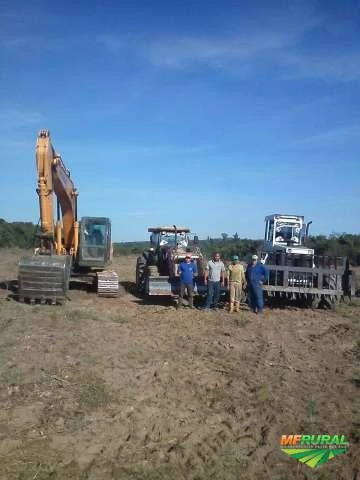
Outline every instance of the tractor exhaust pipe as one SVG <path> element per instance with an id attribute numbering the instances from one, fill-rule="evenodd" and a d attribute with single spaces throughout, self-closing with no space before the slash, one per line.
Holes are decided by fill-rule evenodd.
<path id="1" fill-rule="evenodd" d="M 310 221 L 309 221 L 306 226 L 306 230 L 305 237 L 308 238 L 309 228 L 309 226 L 314 222 Z"/>
<path id="2" fill-rule="evenodd" d="M 309 228 L 312 223 L 312 221 L 310 221 L 306 224 L 306 228 L 304 240 L 304 245 L 307 245 L 308 241 L 309 232 Z"/>

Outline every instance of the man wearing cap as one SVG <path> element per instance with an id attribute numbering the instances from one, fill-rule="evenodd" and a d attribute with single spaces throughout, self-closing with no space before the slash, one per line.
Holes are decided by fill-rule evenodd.
<path id="1" fill-rule="evenodd" d="M 178 307 L 183 305 L 183 299 L 186 291 L 188 297 L 189 307 L 193 309 L 193 300 L 194 282 L 194 278 L 197 274 L 197 267 L 196 263 L 191 261 L 192 259 L 190 254 L 186 254 L 185 261 L 182 261 L 178 266 L 177 272 L 180 277 L 180 291 Z"/>
<path id="2" fill-rule="evenodd" d="M 239 263 L 239 257 L 236 255 L 232 255 L 232 263 L 228 267 L 227 271 L 228 273 L 229 291 L 230 295 L 229 312 L 232 313 L 233 311 L 238 312 L 240 307 L 240 303 L 242 298 L 242 291 L 246 284 L 246 280 L 243 265 Z"/>
<path id="3" fill-rule="evenodd" d="M 252 255 L 252 261 L 248 264 L 246 272 L 246 278 L 248 286 L 249 302 L 251 309 L 256 313 L 262 313 L 264 307 L 263 290 L 262 286 L 264 282 L 268 280 L 269 274 L 268 270 L 262 263 L 258 262 L 258 255 Z"/>

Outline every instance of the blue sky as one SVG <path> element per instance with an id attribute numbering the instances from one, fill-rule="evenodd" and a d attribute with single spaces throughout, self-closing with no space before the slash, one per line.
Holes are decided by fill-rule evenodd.
<path id="1" fill-rule="evenodd" d="M 1 156 L 0 184 L 1 198 L 0 217 L 10 221 L 20 220 L 38 222 L 34 152 L 37 131 L 42 128 L 50 129 L 54 146 L 70 170 L 79 192 L 79 214 L 85 216 L 109 216 L 112 220 L 114 241 L 146 239 L 149 225 L 177 223 L 188 226 L 202 237 L 238 232 L 241 238 L 263 236 L 264 216 L 273 213 L 304 214 L 307 220 L 313 220 L 313 233 L 359 232 L 360 128 L 360 5 L 358 1 L 192 1 L 142 2 L 88 1 L 85 8 L 80 2 L 0 1 L 0 134 Z"/>

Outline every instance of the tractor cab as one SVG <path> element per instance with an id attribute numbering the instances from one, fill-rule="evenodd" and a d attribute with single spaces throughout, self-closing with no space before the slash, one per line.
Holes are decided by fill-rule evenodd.
<path id="1" fill-rule="evenodd" d="M 175 226 L 150 227 L 147 231 L 151 233 L 150 238 L 150 242 L 149 263 L 158 267 L 160 275 L 170 275 L 171 277 L 175 277 L 177 272 L 177 267 L 180 262 L 185 259 L 186 255 L 191 254 L 193 261 L 197 261 L 200 257 L 199 249 L 195 243 L 195 239 L 191 242 L 190 235 L 190 229 L 185 227 L 179 227 Z"/>
<path id="2" fill-rule="evenodd" d="M 189 245 L 189 234 L 190 230 L 188 228 L 178 227 L 172 226 L 174 227 L 150 227 L 147 231 L 151 232 L 150 239 L 151 247 L 157 250 L 161 248 L 186 249 Z"/>
<path id="3" fill-rule="evenodd" d="M 305 241 L 308 235 L 308 229 L 311 222 L 306 224 L 303 216 L 289 215 L 274 214 L 266 217 L 265 220 L 265 233 L 263 249 L 264 252 L 269 253 L 279 252 L 312 255 L 314 254 L 314 250 L 310 249 L 305 246 Z"/>

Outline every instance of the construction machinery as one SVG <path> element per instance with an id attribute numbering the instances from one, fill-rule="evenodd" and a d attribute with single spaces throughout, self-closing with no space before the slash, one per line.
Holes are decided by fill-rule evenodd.
<path id="1" fill-rule="evenodd" d="M 178 264 L 185 259 L 186 255 L 191 255 L 192 261 L 197 264 L 197 270 L 198 274 L 195 280 L 194 294 L 205 294 L 207 286 L 204 283 L 205 263 L 205 259 L 200 249 L 197 235 L 191 238 L 189 227 L 167 226 L 149 227 L 147 232 L 151 233 L 150 238 L 150 246 L 137 258 L 136 271 L 136 284 L 138 292 L 144 296 L 171 296 L 176 297 L 180 290 L 180 281 L 177 272 Z"/>
<path id="2" fill-rule="evenodd" d="M 276 299 L 293 300 L 314 307 L 324 306 L 330 308 L 337 304 L 345 296 L 352 296 L 355 292 L 354 277 L 349 267 L 348 258 L 334 256 L 316 255 L 313 249 L 307 247 L 310 222 L 306 223 L 303 216 L 278 214 L 274 214 L 265 217 L 265 234 L 263 246 L 260 255 L 261 260 L 269 270 L 269 279 L 264 285 L 264 293 L 268 300 Z"/>
<path id="3" fill-rule="evenodd" d="M 70 172 L 65 166 L 60 155 L 56 153 L 50 139 L 50 132 L 43 129 L 38 135 L 36 145 L 37 189 L 40 211 L 40 233 L 38 237 L 38 245 L 33 256 L 22 258 L 19 263 L 18 270 L 18 294 L 20 301 L 62 303 L 66 299 L 69 288 L 70 279 L 84 282 L 96 289 L 98 294 L 104 296 L 116 296 L 118 292 L 118 275 L 113 271 L 105 269 L 111 262 L 112 255 L 111 232 L 111 221 L 105 217 L 83 217 L 78 222 L 78 212 L 77 203 L 78 193 L 70 176 Z M 56 197 L 56 222 L 54 221 L 55 199 Z"/>

